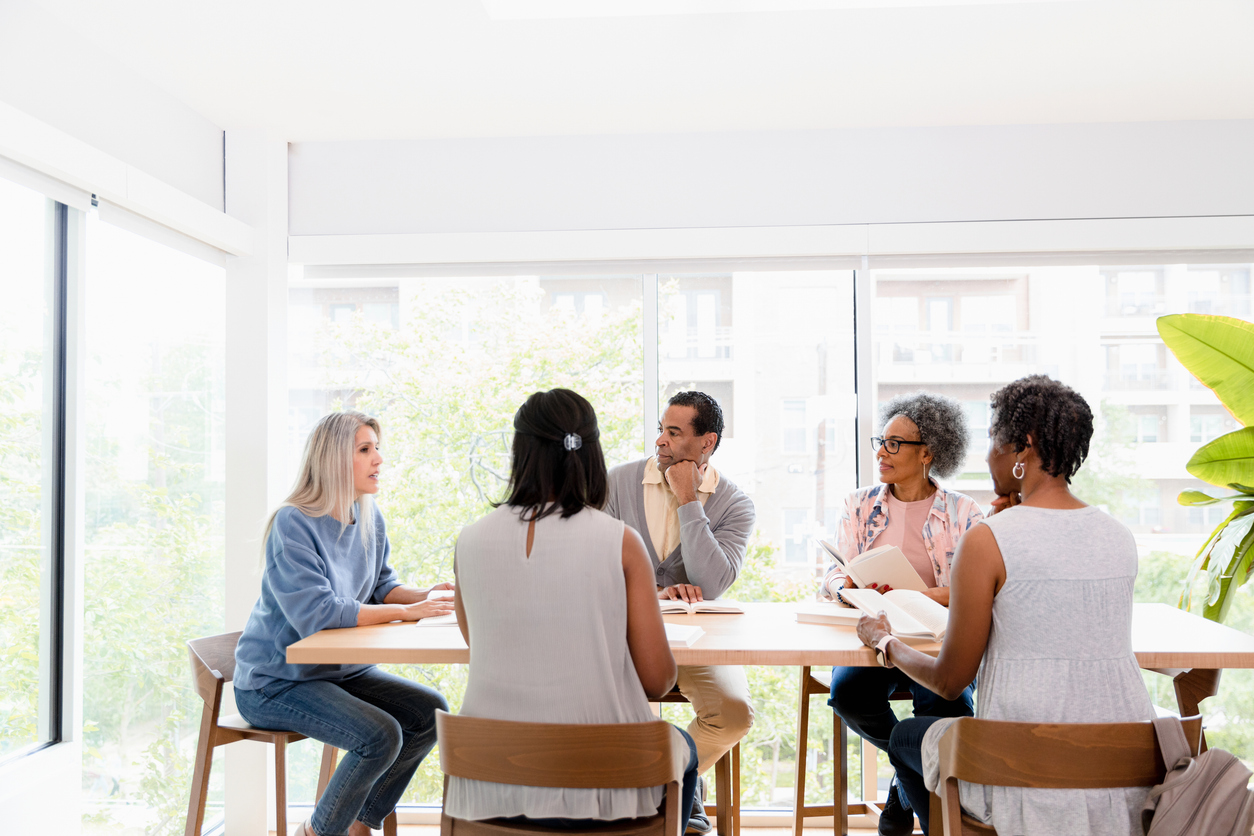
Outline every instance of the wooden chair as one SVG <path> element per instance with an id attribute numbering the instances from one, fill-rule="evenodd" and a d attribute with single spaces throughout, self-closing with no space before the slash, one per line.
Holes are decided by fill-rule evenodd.
<path id="1" fill-rule="evenodd" d="M 1166 773 L 1151 722 L 1099 724 L 1036 724 L 961 718 L 946 731 L 939 741 L 940 783 L 941 795 L 931 794 L 930 829 L 933 834 L 953 836 L 996 836 L 996 830 L 961 811 L 958 781 L 1006 787 L 1079 789 L 1148 786 L 1161 783 Z M 1201 730 L 1201 716 L 1193 716 L 1182 721 L 1191 752 L 1197 755 Z"/>
<path id="2" fill-rule="evenodd" d="M 706 815 L 716 817 L 717 833 L 721 836 L 740 836 L 740 759 L 741 751 L 739 741 L 715 763 L 715 805 L 705 804 Z M 688 699 L 676 687 L 661 697 L 649 700 L 655 703 L 688 703 Z"/>
<path id="3" fill-rule="evenodd" d="M 666 785 L 666 797 L 662 812 L 652 816 L 613 822 L 586 830 L 553 830 L 528 822 L 516 822 L 502 819 L 468 820 L 449 817 L 446 807 L 441 813 L 441 836 L 522 836 L 558 832 L 568 834 L 593 833 L 605 836 L 681 836 L 688 812 L 680 810 L 681 785 L 690 755 L 687 743 L 677 729 L 662 721 L 620 724 L 557 724 L 517 722 L 453 715 L 438 710 L 436 720 L 441 767 L 445 775 L 445 802 L 449 776 L 514 785 L 571 788 L 633 788 Z"/>
<path id="4" fill-rule="evenodd" d="M 848 804 L 848 729 L 838 715 L 833 714 L 833 748 L 837 758 L 834 770 L 833 791 L 833 804 L 805 805 L 805 796 L 809 711 L 810 698 L 815 695 L 830 696 L 830 673 L 813 672 L 810 666 L 802 666 L 800 676 L 796 773 L 794 785 L 794 808 L 793 836 L 801 836 L 805 818 L 824 816 L 832 816 L 835 836 L 848 836 L 848 815 L 863 815 L 878 811 L 878 805 L 869 797 L 860 803 Z M 874 761 L 876 748 L 863 741 L 863 769 L 871 768 L 871 776 L 875 776 Z M 913 694 L 906 689 L 892 694 L 889 700 L 913 700 Z M 864 773 L 863 797 L 874 784 L 866 779 Z"/>
<path id="5" fill-rule="evenodd" d="M 286 744 L 304 739 L 304 735 L 288 731 L 259 729 L 252 726 L 238 714 L 220 716 L 221 704 L 225 683 L 232 681 L 235 668 L 234 654 L 241 632 L 235 632 L 188 641 L 188 648 L 194 684 L 204 703 L 184 836 L 201 836 L 214 749 L 243 739 L 271 743 L 275 746 L 276 833 L 280 836 L 287 836 L 286 762 Z M 327 745 L 324 749 L 322 768 L 316 797 L 320 799 L 334 769 L 336 749 Z M 394 810 L 383 823 L 386 836 L 396 836 L 397 820 Z"/>

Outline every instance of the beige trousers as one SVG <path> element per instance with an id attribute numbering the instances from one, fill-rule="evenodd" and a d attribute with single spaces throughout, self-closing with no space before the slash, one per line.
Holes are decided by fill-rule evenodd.
<path id="1" fill-rule="evenodd" d="M 753 710 L 750 704 L 747 678 L 743 667 L 723 665 L 709 666 L 678 666 L 678 689 L 692 705 L 696 716 L 687 729 L 696 744 L 699 762 L 698 767 L 699 773 L 704 774 L 728 751 L 745 736 L 753 722 Z"/>

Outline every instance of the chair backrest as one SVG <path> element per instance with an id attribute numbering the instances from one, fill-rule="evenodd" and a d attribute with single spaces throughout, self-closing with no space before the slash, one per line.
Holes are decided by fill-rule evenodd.
<path id="1" fill-rule="evenodd" d="M 657 786 L 682 781 L 689 756 L 688 746 L 677 729 L 664 721 L 618 724 L 556 724 L 517 722 L 454 715 L 437 710 L 436 725 L 442 771 L 449 776 L 516 785 L 571 788 L 633 788 Z"/>
<path id="2" fill-rule="evenodd" d="M 232 681 L 235 668 L 235 650 L 242 632 L 229 633 L 190 640 L 187 642 L 194 683 L 199 694 L 206 703 L 213 703 L 222 683 Z"/>
<path id="3" fill-rule="evenodd" d="M 939 745 L 940 773 L 943 780 L 947 777 L 984 785 L 1041 788 L 1101 788 L 1150 786 L 1162 782 L 1166 771 L 1151 722 L 1099 724 L 1034 724 L 961 718 L 942 735 Z M 1200 715 L 1181 721 L 1192 753 L 1197 754 L 1201 731 Z"/>

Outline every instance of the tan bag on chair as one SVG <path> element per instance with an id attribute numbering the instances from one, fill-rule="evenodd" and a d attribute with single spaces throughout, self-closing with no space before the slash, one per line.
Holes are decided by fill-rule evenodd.
<path id="1" fill-rule="evenodd" d="M 1142 825 L 1146 836 L 1249 836 L 1254 828 L 1254 791 L 1247 788 L 1252 772 L 1227 751 L 1211 749 L 1192 758 L 1180 721 L 1172 716 L 1153 720 L 1160 751 L 1169 770 L 1162 783 L 1152 788 L 1142 810 Z"/>

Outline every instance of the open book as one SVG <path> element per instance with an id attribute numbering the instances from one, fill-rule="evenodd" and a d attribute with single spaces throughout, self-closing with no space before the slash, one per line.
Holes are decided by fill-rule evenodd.
<path id="1" fill-rule="evenodd" d="M 861 610 L 854 608 L 850 608 L 835 602 L 818 601 L 805 603 L 798 606 L 795 612 L 797 621 L 803 623 L 811 623 L 849 625 L 855 625 L 863 614 Z"/>
<path id="2" fill-rule="evenodd" d="M 885 612 L 892 628 L 893 635 L 902 638 L 920 638 L 940 641 L 944 637 L 948 619 L 948 609 L 919 592 L 914 590 L 896 589 L 882 595 L 875 590 L 846 588 L 841 591 L 841 596 L 862 611 L 876 617 L 881 610 Z"/>
<path id="3" fill-rule="evenodd" d="M 823 539 L 821 545 L 858 587 L 866 588 L 872 584 L 887 585 L 894 590 L 901 589 L 923 591 L 927 586 L 901 550 L 895 546 L 884 546 L 864 552 L 847 561 L 840 555 L 832 541 Z"/>
<path id="4" fill-rule="evenodd" d="M 702 627 L 694 625 L 682 625 L 668 623 L 664 625 L 669 647 L 688 647 L 695 643 L 705 632 Z"/>
<path id="5" fill-rule="evenodd" d="M 683 613 L 689 614 L 704 613 L 739 614 L 744 612 L 738 602 L 719 598 L 690 603 L 679 600 L 659 600 L 662 614 Z"/>

